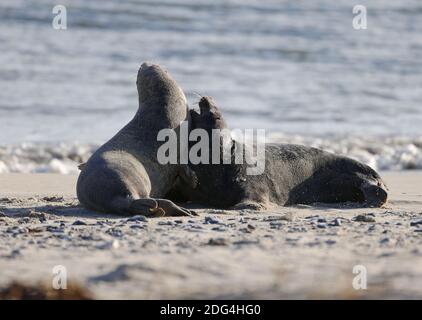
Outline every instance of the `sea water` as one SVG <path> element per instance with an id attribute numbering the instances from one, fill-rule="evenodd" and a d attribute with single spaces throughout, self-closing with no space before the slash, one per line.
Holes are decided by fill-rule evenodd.
<path id="1" fill-rule="evenodd" d="M 85 161 L 96 148 L 112 136 L 132 118 L 137 108 L 136 73 L 142 61 L 154 61 L 166 67 L 184 90 L 191 107 L 197 107 L 198 95 L 211 95 L 221 108 L 230 127 L 266 129 L 269 141 L 307 144 L 354 157 L 380 170 L 422 169 L 422 2 L 418 0 L 389 1 L 381 0 L 354 1 L 346 0 L 273 1 L 269 0 L 215 0 L 211 1 L 165 0 L 154 1 L 68 0 L 1 0 L 0 5 L 0 172 L 77 172 L 77 163 Z M 353 8 L 357 3 L 367 8 L 367 29 L 353 29 Z M 67 27 L 64 31 L 53 28 L 53 8 L 58 4 L 66 6 Z"/>

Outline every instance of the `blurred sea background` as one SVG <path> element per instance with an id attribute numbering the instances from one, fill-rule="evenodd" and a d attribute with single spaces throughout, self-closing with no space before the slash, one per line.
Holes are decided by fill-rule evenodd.
<path id="1" fill-rule="evenodd" d="M 76 173 L 77 164 L 86 160 L 97 147 L 111 137 L 134 116 L 137 108 L 136 73 L 142 61 L 153 61 L 165 66 L 184 89 L 192 108 L 198 100 L 196 93 L 213 96 L 222 109 L 230 128 L 262 128 L 267 130 L 268 140 L 312 145 L 351 156 L 382 170 L 422 169 L 422 2 L 418 0 L 387 1 L 383 0 L 336 0 L 281 1 L 271 0 L 151 0 L 147 1 L 77 0 L 1 0 L 0 5 L 0 172 L 45 172 Z M 356 30 L 352 28 L 353 8 L 357 4 L 367 6 L 367 30 Z M 58 3 L 67 7 L 67 30 L 56 30 L 52 28 L 53 9 Z"/>

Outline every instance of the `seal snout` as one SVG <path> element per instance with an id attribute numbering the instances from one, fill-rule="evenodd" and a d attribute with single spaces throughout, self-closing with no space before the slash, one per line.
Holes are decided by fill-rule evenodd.
<path id="1" fill-rule="evenodd" d="M 388 194 L 387 189 L 383 182 L 378 180 L 378 181 L 371 182 L 373 181 L 366 181 L 361 185 L 361 189 L 365 199 L 365 202 L 368 206 L 373 207 L 380 207 L 387 202 Z"/>
<path id="2" fill-rule="evenodd" d="M 139 82 L 143 79 L 150 79 L 160 74 L 166 73 L 167 72 L 158 65 L 150 62 L 144 62 L 139 69 L 137 77 L 137 81 Z"/>
<path id="3" fill-rule="evenodd" d="M 151 62 L 150 62 L 146 61 L 148 62 L 143 62 L 141 65 L 140 70 L 144 70 L 151 67 L 155 66 L 159 66 L 155 64 L 154 64 Z"/>

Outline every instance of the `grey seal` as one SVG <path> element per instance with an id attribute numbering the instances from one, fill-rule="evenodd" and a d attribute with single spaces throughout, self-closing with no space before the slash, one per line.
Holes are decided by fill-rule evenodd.
<path id="1" fill-rule="evenodd" d="M 178 177 L 187 170 L 181 170 L 181 165 L 173 164 L 161 165 L 157 160 L 157 150 L 161 143 L 157 142 L 157 134 L 162 129 L 172 129 L 178 132 L 181 121 L 189 119 L 188 107 L 184 93 L 170 75 L 158 65 L 143 63 L 139 70 L 137 77 L 137 85 L 139 100 L 139 108 L 133 119 L 113 137 L 96 151 L 85 164 L 80 166 L 81 171 L 77 183 L 77 195 L 81 204 L 91 210 L 102 212 L 129 215 L 163 216 L 190 215 L 195 213 L 178 206 L 171 201 L 163 198 L 173 185 Z"/>
<path id="2" fill-rule="evenodd" d="M 387 188 L 378 173 L 368 166 L 352 159 L 307 146 L 288 144 L 265 144 L 265 170 L 263 174 L 257 175 L 247 175 L 247 164 L 236 164 L 233 160 L 233 152 L 240 144 L 232 138 L 230 147 L 232 160 L 230 164 L 212 164 L 210 155 L 209 164 L 188 164 L 196 176 L 197 182 L 194 188 L 187 186 L 178 187 L 185 199 L 219 208 L 252 209 L 258 210 L 268 208 L 274 205 L 285 206 L 301 204 L 354 202 L 363 206 L 376 207 L 382 206 L 387 200 Z M 192 125 L 191 129 L 201 128 L 207 131 L 210 137 L 212 129 L 223 129 L 228 128 L 219 108 L 210 97 L 204 97 L 199 101 L 200 113 L 190 109 Z M 224 151 L 221 142 L 219 153 Z"/>

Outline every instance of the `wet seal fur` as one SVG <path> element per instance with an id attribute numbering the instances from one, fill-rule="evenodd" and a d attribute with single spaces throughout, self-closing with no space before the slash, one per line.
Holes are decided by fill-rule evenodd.
<path id="1" fill-rule="evenodd" d="M 137 86 L 139 98 L 139 108 L 133 119 L 113 137 L 96 151 L 86 163 L 80 166 L 81 171 L 77 184 L 77 195 L 81 204 L 87 208 L 95 211 L 128 215 L 163 216 L 186 215 L 193 215 L 191 211 L 178 206 L 169 200 L 162 198 L 166 195 L 182 172 L 180 165 L 169 164 L 163 165 L 158 163 L 157 156 L 157 151 L 161 144 L 157 139 L 157 135 L 160 130 L 166 128 L 173 129 L 178 132 L 180 123 L 189 118 L 187 103 L 183 92 L 169 74 L 158 65 L 144 63 L 139 70 L 137 78 Z"/>
<path id="2" fill-rule="evenodd" d="M 327 152 L 315 148 L 298 145 L 286 144 L 265 144 L 265 172 L 260 175 L 246 175 L 247 164 L 234 164 L 234 151 L 238 142 L 232 139 L 231 144 L 232 164 L 211 164 L 211 155 L 209 164 L 188 164 L 197 177 L 196 188 L 186 186 L 178 187 L 185 197 L 192 201 L 220 208 L 249 209 L 257 210 L 269 208 L 274 205 L 284 206 L 302 204 L 325 203 L 340 203 L 351 202 L 370 207 L 380 207 L 387 201 L 387 192 L 386 187 L 378 173 L 366 165 L 352 159 Z M 223 129 L 228 128 L 220 111 L 211 97 L 204 97 L 199 101 L 200 113 L 190 109 L 192 125 L 191 129 L 201 128 L 206 130 L 211 138 L 211 129 Z M 220 154 L 224 151 L 220 143 Z"/>

